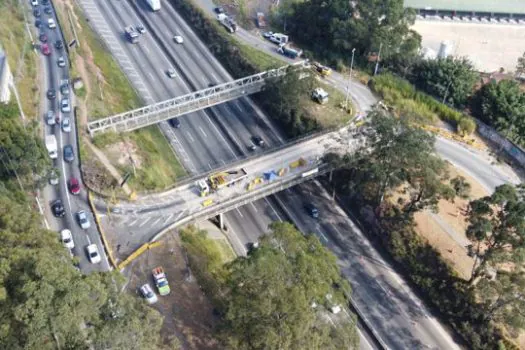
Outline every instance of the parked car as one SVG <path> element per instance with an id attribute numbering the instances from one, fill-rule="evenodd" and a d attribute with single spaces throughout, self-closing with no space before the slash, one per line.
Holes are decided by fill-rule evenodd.
<path id="1" fill-rule="evenodd" d="M 73 147 L 70 145 L 65 145 L 63 149 L 63 156 L 65 161 L 70 163 L 74 161 L 75 158 L 74 153 Z"/>
<path id="2" fill-rule="evenodd" d="M 71 132 L 71 123 L 70 118 L 66 117 L 62 119 L 61 127 L 63 132 L 67 133 Z"/>
<path id="3" fill-rule="evenodd" d="M 273 36 L 274 33 L 271 31 L 267 31 L 269 32 L 265 32 L 262 34 L 264 38 L 268 39 Z"/>
<path id="4" fill-rule="evenodd" d="M 46 124 L 50 126 L 56 125 L 55 124 L 55 115 L 54 111 L 50 110 L 48 111 L 47 111 L 45 119 L 46 119 Z"/>
<path id="5" fill-rule="evenodd" d="M 58 67 L 65 67 L 66 63 L 64 58 L 65 57 L 61 56 L 57 59 L 57 63 Z"/>
<path id="6" fill-rule="evenodd" d="M 53 88 L 49 89 L 48 90 L 46 94 L 48 99 L 53 100 L 56 98 L 56 93 L 55 89 L 51 89 Z"/>
<path id="7" fill-rule="evenodd" d="M 61 41 L 63 40 L 57 40 L 55 43 L 55 48 L 58 50 L 62 50 L 64 46 L 63 42 Z"/>
<path id="8" fill-rule="evenodd" d="M 47 22 L 48 26 L 49 29 L 53 29 L 56 28 L 56 24 L 54 20 L 55 19 L 49 18 Z M 44 12 L 48 13 L 46 8 L 44 11 Z"/>
<path id="9" fill-rule="evenodd" d="M 89 228 L 90 228 L 91 225 L 86 212 L 84 210 L 80 210 L 82 211 L 77 212 L 77 216 L 78 222 L 81 228 L 85 230 Z"/>
<path id="10" fill-rule="evenodd" d="M 183 44 L 184 41 L 182 36 L 178 35 L 175 35 L 173 38 L 174 41 L 179 44 Z"/>
<path id="11" fill-rule="evenodd" d="M 80 192 L 80 186 L 79 181 L 75 178 L 73 177 L 69 179 L 68 184 L 69 189 L 70 193 L 74 195 L 78 195 Z"/>
<path id="12" fill-rule="evenodd" d="M 64 113 L 69 113 L 71 110 L 70 102 L 68 97 L 63 97 L 61 101 L 61 111 Z"/>
<path id="13" fill-rule="evenodd" d="M 146 29 L 145 28 L 142 24 L 138 24 L 136 27 L 136 29 L 140 34 L 144 34 L 146 33 Z"/>
<path id="14" fill-rule="evenodd" d="M 46 34 L 43 33 L 39 35 L 39 39 L 42 43 L 46 43 L 48 40 L 48 38 Z"/>
<path id="15" fill-rule="evenodd" d="M 179 118 L 173 118 L 169 120 L 169 124 L 174 128 L 180 128 L 180 122 Z"/>
<path id="16" fill-rule="evenodd" d="M 101 258 L 99 252 L 98 253 L 98 248 L 96 244 L 91 244 L 86 247 L 86 252 L 87 250 L 88 257 L 91 263 L 96 264 L 101 262 Z"/>
<path id="17" fill-rule="evenodd" d="M 157 302 L 158 300 L 157 296 L 156 295 L 153 291 L 149 284 L 145 284 L 139 288 L 142 295 L 146 300 L 148 304 L 153 304 Z"/>
<path id="18" fill-rule="evenodd" d="M 65 210 L 64 205 L 63 205 L 61 200 L 58 199 L 52 203 L 51 208 L 54 216 L 57 217 L 64 217 L 65 215 Z"/>
<path id="19" fill-rule="evenodd" d="M 61 240 L 62 244 L 67 248 L 69 249 L 73 249 L 74 247 L 74 243 L 71 231 L 67 229 L 65 229 L 60 232 Z"/>

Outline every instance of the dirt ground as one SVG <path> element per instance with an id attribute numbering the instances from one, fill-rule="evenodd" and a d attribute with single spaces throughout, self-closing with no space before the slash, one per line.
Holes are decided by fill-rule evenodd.
<path id="1" fill-rule="evenodd" d="M 457 198 L 453 203 L 443 200 L 438 204 L 439 212 L 434 215 L 429 211 L 420 212 L 415 215 L 415 219 L 417 226 L 416 231 L 441 253 L 444 258 L 454 267 L 461 277 L 468 279 L 470 275 L 473 264 L 473 259 L 467 255 L 467 251 L 460 242 L 467 241 L 465 231 L 468 225 L 466 221 L 465 211 L 470 200 L 482 197 L 489 194 L 470 176 L 456 168 L 449 166 L 450 179 L 459 175 L 465 177 L 471 185 L 470 199 L 465 199 Z M 447 233 L 447 228 L 453 231 L 452 233 Z"/>
<path id="2" fill-rule="evenodd" d="M 134 166 L 139 170 L 142 166 L 142 158 L 138 154 L 138 150 L 136 144 L 132 142 L 126 141 L 118 142 L 111 144 L 104 148 L 104 151 L 108 157 L 108 158 L 112 160 L 112 164 L 125 165 L 130 164 L 130 158 L 132 159 Z"/>
<path id="3" fill-rule="evenodd" d="M 213 307 L 190 272 L 181 245 L 180 239 L 177 233 L 173 232 L 165 236 L 160 247 L 153 248 L 135 260 L 126 274 L 130 274 L 130 282 L 127 289 L 133 293 L 144 283 L 149 283 L 151 287 L 155 287 L 150 270 L 158 266 L 162 266 L 167 274 L 171 290 L 170 295 L 162 297 L 158 296 L 159 301 L 152 306 L 160 312 L 164 317 L 163 327 L 161 333 L 167 344 L 174 335 L 179 339 L 183 349 L 196 349 L 201 350 L 218 349 L 218 341 L 211 336 L 216 321 L 213 315 Z"/>

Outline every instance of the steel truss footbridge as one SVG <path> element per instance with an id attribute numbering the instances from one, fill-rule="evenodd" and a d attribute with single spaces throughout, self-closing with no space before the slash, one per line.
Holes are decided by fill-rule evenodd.
<path id="1" fill-rule="evenodd" d="M 308 61 L 302 61 L 296 63 L 256 74 L 177 97 L 133 110 L 93 121 L 88 123 L 88 130 L 91 137 L 104 132 L 122 132 L 131 131 L 164 121 L 172 118 L 203 109 L 248 95 L 259 92 L 263 89 L 267 79 L 285 76 L 291 70 L 299 70 L 309 67 Z"/>

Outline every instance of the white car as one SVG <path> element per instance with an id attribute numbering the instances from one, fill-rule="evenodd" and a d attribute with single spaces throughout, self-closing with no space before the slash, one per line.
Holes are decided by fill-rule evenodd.
<path id="1" fill-rule="evenodd" d="M 87 214 L 84 210 L 80 210 L 82 211 L 77 212 L 77 217 L 80 227 L 85 230 L 89 228 L 90 228 L 90 222 L 87 216 Z"/>
<path id="2" fill-rule="evenodd" d="M 51 126 L 55 125 L 56 121 L 55 115 L 53 111 L 51 110 L 49 110 L 46 114 L 46 121 L 47 125 Z"/>
<path id="3" fill-rule="evenodd" d="M 65 229 L 60 232 L 61 238 L 61 240 L 64 246 L 69 249 L 73 249 L 74 247 L 74 243 L 71 231 L 67 229 Z"/>
<path id="4" fill-rule="evenodd" d="M 50 18 L 48 20 L 48 27 L 49 29 L 53 29 L 57 27 L 56 26 L 54 19 Z"/>
<path id="5" fill-rule="evenodd" d="M 61 110 L 63 113 L 67 113 L 71 111 L 71 107 L 70 105 L 69 98 L 65 97 L 66 98 L 62 98 L 61 103 Z"/>
<path id="6" fill-rule="evenodd" d="M 86 252 L 87 250 L 88 257 L 91 263 L 96 264 L 101 262 L 101 258 L 99 252 L 98 253 L 98 248 L 96 244 L 91 244 L 86 247 Z"/>
<path id="7" fill-rule="evenodd" d="M 61 125 L 63 132 L 67 133 L 71 132 L 71 125 L 70 118 L 66 117 L 62 120 L 62 125 Z"/>
<path id="8" fill-rule="evenodd" d="M 38 6 L 39 2 L 38 4 L 38 0 L 31 0 L 32 7 L 33 6 Z"/>
<path id="9" fill-rule="evenodd" d="M 63 56 L 61 56 L 57 59 L 57 63 L 58 67 L 65 67 L 65 60 Z"/>
<path id="10" fill-rule="evenodd" d="M 173 38 L 174 41 L 179 44 L 183 44 L 183 37 L 178 35 L 175 35 Z"/>
<path id="11" fill-rule="evenodd" d="M 153 291 L 149 284 L 145 284 L 139 288 L 142 295 L 146 300 L 148 304 L 153 304 L 157 302 L 158 300 L 157 296 L 156 295 Z"/>

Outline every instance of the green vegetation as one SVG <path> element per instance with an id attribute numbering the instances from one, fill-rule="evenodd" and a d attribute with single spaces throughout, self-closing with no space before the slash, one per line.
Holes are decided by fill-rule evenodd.
<path id="1" fill-rule="evenodd" d="M 369 131 L 371 142 L 355 155 L 338 156 L 330 155 L 327 159 L 340 168 L 334 179 L 337 190 L 347 198 L 344 204 L 351 208 L 370 233 L 374 233 L 394 259 L 407 271 L 407 277 L 418 287 L 429 303 L 433 304 L 468 344 L 469 349 L 494 349 L 503 346 L 504 340 L 499 326 L 503 325 L 509 330 L 522 329 L 525 325 L 525 318 L 520 310 L 525 307 L 523 289 L 525 281 L 521 266 L 525 242 L 525 203 L 522 196 L 522 187 L 516 189 L 508 185 L 500 186 L 492 196 L 473 201 L 469 205 L 469 227 L 466 234 L 473 243 L 470 253 L 478 258 L 470 282 L 459 278 L 443 259 L 437 251 L 415 232 L 413 214 L 426 208 L 437 209 L 436 204 L 440 198 L 451 200 L 456 196 L 468 196 L 469 189 L 461 177 L 449 180 L 439 160 L 432 154 L 433 138 L 405 122 L 384 112 L 373 111 Z"/>
<path id="2" fill-rule="evenodd" d="M 39 63 L 38 56 L 33 49 L 30 36 L 26 28 L 26 22 L 24 16 L 26 9 L 25 4 L 17 0 L 4 0 L 0 2 L 0 11 L 3 15 L 0 24 L 0 36 L 2 49 L 6 52 L 9 64 L 20 98 L 25 115 L 29 118 L 34 118 L 38 116 L 39 86 L 37 79 L 37 70 Z"/>
<path id="3" fill-rule="evenodd" d="M 369 83 L 370 88 L 380 95 L 388 105 L 393 107 L 397 113 L 411 121 L 423 124 L 435 124 L 438 118 L 455 125 L 458 131 L 463 134 L 470 134 L 475 131 L 476 125 L 472 118 L 455 110 L 438 101 L 434 98 L 422 92 L 416 90 L 408 81 L 390 74 L 381 74 L 371 79 Z"/>
<path id="4" fill-rule="evenodd" d="M 274 223 L 271 228 L 273 233 L 261 238 L 259 247 L 251 250 L 248 257 L 239 257 L 229 264 L 224 264 L 224 258 L 217 247 L 210 244 L 204 232 L 191 227 L 181 231 L 181 237 L 189 256 L 192 269 L 198 273 L 199 281 L 214 300 L 221 317 L 218 333 L 226 349 L 337 349 L 357 347 L 358 337 L 353 319 L 338 319 L 337 324 L 332 324 L 323 316 L 331 306 L 347 304 L 346 297 L 350 292 L 350 287 L 341 275 L 334 256 L 324 247 L 314 235 L 304 236 L 288 223 Z M 317 306 L 312 308 L 314 302 Z"/>

